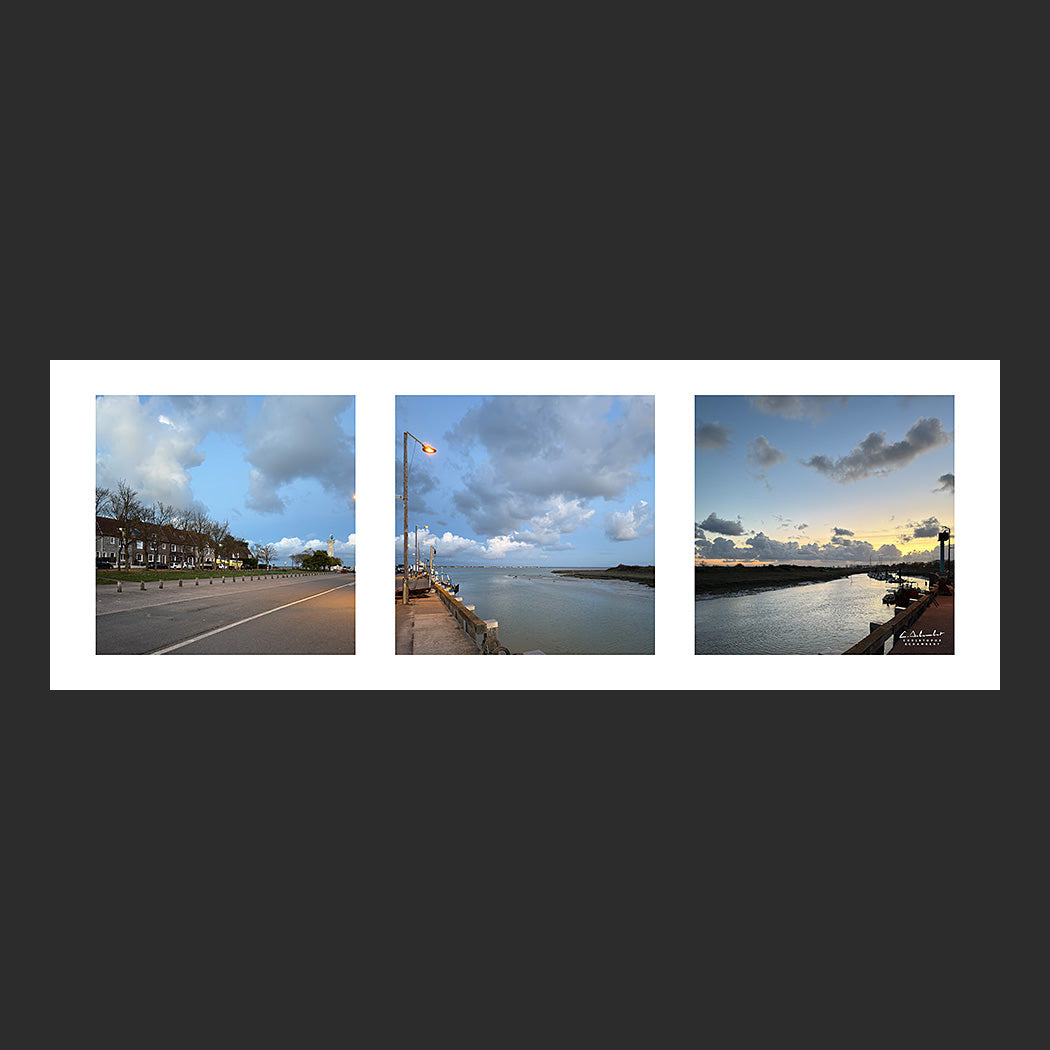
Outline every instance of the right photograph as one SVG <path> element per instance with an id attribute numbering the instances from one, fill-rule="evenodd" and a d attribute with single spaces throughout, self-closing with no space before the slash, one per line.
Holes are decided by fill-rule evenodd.
<path id="1" fill-rule="evenodd" d="M 695 655 L 954 655 L 955 542 L 954 396 L 888 395 L 696 395 L 695 400 L 695 456 L 694 625 Z"/>

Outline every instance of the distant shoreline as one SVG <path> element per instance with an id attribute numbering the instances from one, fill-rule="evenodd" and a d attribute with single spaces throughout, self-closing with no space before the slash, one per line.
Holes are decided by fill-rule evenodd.
<path id="1" fill-rule="evenodd" d="M 695 595 L 716 595 L 756 589 L 769 589 L 808 583 L 824 582 L 862 573 L 857 567 L 809 567 L 786 565 L 755 567 L 714 566 L 695 566 Z"/>
<path id="2" fill-rule="evenodd" d="M 582 578 L 597 579 L 615 579 L 638 583 L 655 588 L 655 566 L 630 566 L 622 564 L 614 568 L 602 569 L 551 569 L 551 573 Z"/>

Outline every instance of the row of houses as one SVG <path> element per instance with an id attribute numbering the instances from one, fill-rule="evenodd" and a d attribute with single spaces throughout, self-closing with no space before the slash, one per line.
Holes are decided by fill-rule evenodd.
<path id="1" fill-rule="evenodd" d="M 113 568 L 124 568 L 130 560 L 131 567 L 180 569 L 205 568 L 242 568 L 252 556 L 241 541 L 233 541 L 216 552 L 210 539 L 192 531 L 169 526 L 136 526 L 122 532 L 120 524 L 114 519 L 96 515 L 96 565 L 104 563 Z"/>

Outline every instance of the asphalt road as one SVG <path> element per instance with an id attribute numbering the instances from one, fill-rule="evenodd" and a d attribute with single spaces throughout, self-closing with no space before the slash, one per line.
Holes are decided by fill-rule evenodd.
<path id="1" fill-rule="evenodd" d="M 355 654 L 355 577 L 351 574 L 320 574 L 301 577 L 240 579 L 227 582 L 185 579 L 182 587 L 168 580 L 162 588 L 151 582 L 141 591 L 137 584 L 124 583 L 120 594 L 113 585 L 96 587 L 96 653 L 100 655 L 131 654 L 306 655 Z"/>

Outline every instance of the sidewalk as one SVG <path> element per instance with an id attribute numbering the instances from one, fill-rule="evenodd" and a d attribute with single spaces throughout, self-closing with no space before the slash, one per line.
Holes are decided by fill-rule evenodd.
<path id="1" fill-rule="evenodd" d="M 400 596 L 395 597 L 396 605 L 395 628 L 395 654 L 400 655 L 480 655 L 480 651 L 466 633 L 457 626 L 455 620 L 435 594 L 428 593 L 411 596 L 408 605 L 403 605 Z"/>
<path id="2" fill-rule="evenodd" d="M 938 593 L 935 603 L 925 609 L 914 623 L 903 632 L 887 655 L 954 655 L 954 594 Z"/>

